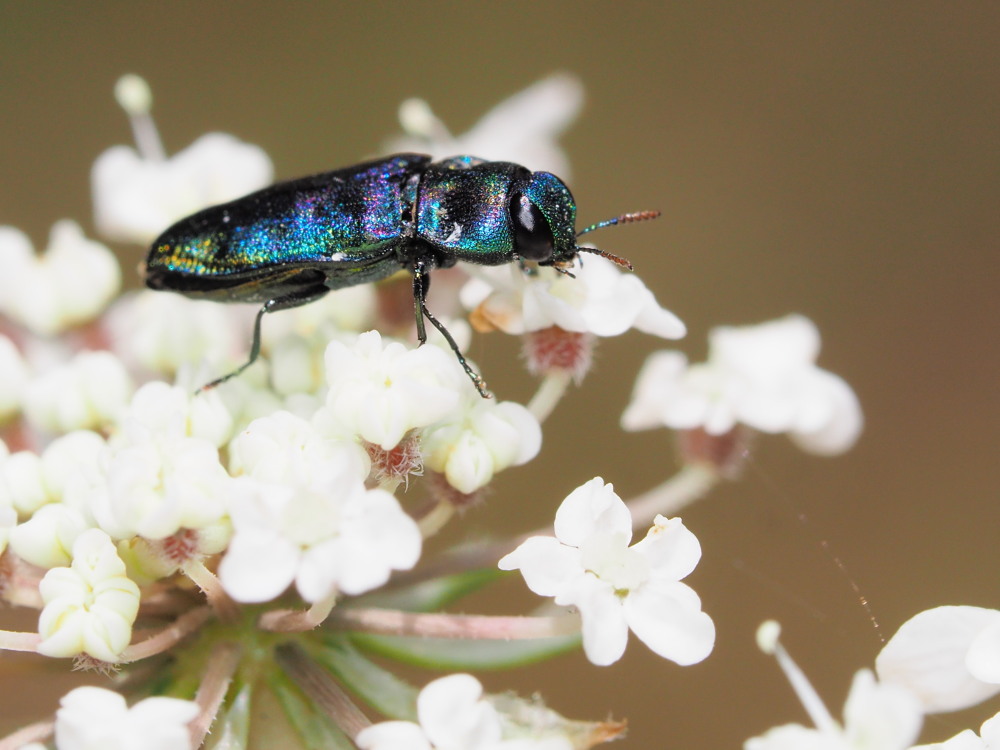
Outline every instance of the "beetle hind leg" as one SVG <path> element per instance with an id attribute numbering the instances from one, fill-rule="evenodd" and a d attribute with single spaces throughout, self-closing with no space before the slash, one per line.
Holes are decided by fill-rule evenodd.
<path id="1" fill-rule="evenodd" d="M 318 299 L 331 290 L 324 284 L 318 284 L 299 289 L 285 295 L 266 301 L 256 315 L 254 323 L 253 336 L 248 360 L 236 369 L 202 386 L 196 393 L 212 389 L 240 374 L 249 367 L 259 358 L 261 345 L 261 327 L 262 319 L 265 314 L 301 306 Z"/>

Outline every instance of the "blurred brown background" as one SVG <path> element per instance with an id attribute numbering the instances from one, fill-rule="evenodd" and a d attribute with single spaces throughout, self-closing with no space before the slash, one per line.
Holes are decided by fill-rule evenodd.
<path id="1" fill-rule="evenodd" d="M 423 96 L 457 133 L 493 104 L 555 69 L 578 73 L 587 88 L 586 112 L 563 140 L 576 171 L 572 186 L 585 224 L 627 210 L 660 208 L 661 221 L 600 234 L 600 244 L 632 259 L 645 281 L 690 327 L 683 349 L 700 360 L 711 325 L 757 322 L 798 310 L 816 321 L 825 339 L 820 364 L 852 383 L 866 408 L 867 430 L 853 453 L 832 460 L 805 456 L 781 437 L 759 440 L 748 476 L 683 515 L 705 548 L 703 562 L 690 580 L 719 626 L 716 652 L 702 665 L 683 669 L 657 659 L 634 639 L 620 664 L 597 670 L 577 654 L 524 671 L 482 675 L 490 690 L 542 691 L 552 706 L 569 716 L 630 718 L 629 748 L 733 748 L 772 725 L 806 718 L 774 664 L 755 651 L 753 633 L 762 618 L 780 619 L 787 644 L 838 716 L 853 672 L 872 663 L 880 641 L 850 581 L 864 593 L 885 636 L 916 611 L 946 602 L 998 607 L 998 350 L 1000 198 L 1000 6 L 993 2 L 937 3 L 514 3 L 469 5 L 465 3 L 0 3 L 0 223 L 17 225 L 43 246 L 52 221 L 69 216 L 90 225 L 89 167 L 103 148 L 131 140 L 127 123 L 111 97 L 112 84 L 124 71 L 144 74 L 154 88 L 154 111 L 169 152 L 177 151 L 206 130 L 225 130 L 266 148 L 283 178 L 357 162 L 397 129 L 396 108 L 404 97 Z M 569 490 L 599 472 L 626 497 L 659 482 L 673 461 L 667 433 L 621 434 L 616 425 L 638 366 L 658 341 L 632 334 L 602 343 L 596 368 L 549 422 L 541 459 L 503 476 L 490 506 L 467 515 L 464 534 L 538 526 Z M 480 339 L 472 353 L 501 396 L 528 395 L 514 341 Z M 21 660 L 0 658 L 3 727 L 45 714 L 54 698 L 29 696 Z M 940 738 L 995 713 L 996 705 L 932 721 L 928 736 Z M 528 601 L 512 582 L 509 602 L 485 603 L 511 613 Z M 849 580 L 819 543 L 826 542 L 851 575 Z M 140 255 L 130 250 L 126 273 Z"/>

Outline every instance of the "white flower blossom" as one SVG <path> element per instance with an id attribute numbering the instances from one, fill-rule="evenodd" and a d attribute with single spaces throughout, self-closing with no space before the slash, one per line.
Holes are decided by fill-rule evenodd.
<path id="1" fill-rule="evenodd" d="M 794 723 L 774 728 L 763 735 L 746 740 L 744 750 L 908 750 L 919 734 L 922 718 L 916 699 L 906 690 L 891 684 L 878 683 L 870 670 L 860 670 L 855 675 L 844 709 L 844 723 L 842 727 L 835 722 L 821 728 L 808 728 Z"/>
<path id="2" fill-rule="evenodd" d="M 86 517 L 77 510 L 61 503 L 54 503 L 42 507 L 29 519 L 10 531 L 10 547 L 20 557 L 30 563 L 45 569 L 68 566 L 71 562 L 73 545 L 78 537 L 89 528 Z"/>
<path id="3" fill-rule="evenodd" d="M 29 516 L 52 499 L 45 484 L 43 474 L 43 463 L 41 457 L 31 451 L 20 451 L 0 458 L 0 503 L 11 506 L 23 517 Z"/>
<path id="4" fill-rule="evenodd" d="M 207 366 L 222 370 L 231 362 L 245 357 L 244 350 L 249 340 L 252 317 L 256 311 L 245 305 L 223 305 L 212 301 L 188 299 L 180 295 L 145 290 L 124 295 L 112 307 L 107 317 L 113 347 L 118 356 L 131 365 L 136 365 L 154 373 L 173 375 L 191 363 L 204 362 Z M 245 318 L 247 325 L 241 325 L 241 318 Z"/>
<path id="5" fill-rule="evenodd" d="M 524 464 L 536 456 L 541 446 L 541 429 L 537 419 L 524 407 L 514 402 L 497 402 L 491 399 L 483 399 L 477 393 L 469 392 L 463 399 L 460 407 L 443 420 L 425 429 L 421 441 L 421 450 L 425 458 L 425 467 L 444 475 L 450 485 L 468 495 L 490 483 L 495 473 L 511 466 Z"/>
<path id="6" fill-rule="evenodd" d="M 16 528 L 17 518 L 16 512 L 10 505 L 4 505 L 0 500 L 0 555 L 2 555 L 7 547 L 10 534 Z"/>
<path id="7" fill-rule="evenodd" d="M 710 352 L 706 363 L 690 365 L 682 353 L 665 351 L 652 354 L 640 372 L 631 401 L 622 417 L 623 429 L 636 430 L 660 426 L 676 429 L 703 429 L 713 436 L 727 433 L 740 423 L 766 433 L 786 432 L 804 449 L 819 454 L 834 454 L 848 449 L 856 440 L 862 428 L 862 414 L 855 394 L 840 377 L 814 366 L 819 350 L 819 333 L 811 321 L 797 314 L 756 326 L 715 328 L 710 334 Z"/>
<path id="8" fill-rule="evenodd" d="M 95 433 L 84 430 L 78 430 L 56 438 L 46 447 L 41 456 L 31 451 L 21 451 L 0 457 L 0 503 L 12 505 L 22 518 L 29 517 L 45 504 L 64 500 L 67 485 L 75 481 L 80 473 L 92 471 L 105 445 L 103 439 Z"/>
<path id="9" fill-rule="evenodd" d="M 48 444 L 41 455 L 42 478 L 49 500 L 66 502 L 67 491 L 69 486 L 79 481 L 81 474 L 92 475 L 98 470 L 98 462 L 106 447 L 106 442 L 98 433 L 88 430 L 75 430 L 59 437 Z"/>
<path id="10" fill-rule="evenodd" d="M 834 720 L 806 676 L 779 642 L 780 627 L 776 621 L 766 621 L 757 630 L 757 642 L 763 652 L 774 656 L 815 725 L 813 729 L 795 723 L 772 728 L 763 735 L 746 740 L 744 750 L 907 750 L 919 734 L 923 718 L 918 700 L 909 690 L 894 684 L 877 681 L 870 670 L 862 669 L 856 673 L 845 705 L 843 725 Z"/>
<path id="11" fill-rule="evenodd" d="M 358 336 L 353 347 L 337 341 L 330 342 L 325 354 L 326 376 L 329 389 L 326 403 L 328 414 L 352 433 L 387 450 L 392 448 L 411 430 L 427 426 L 441 419 L 457 406 L 461 389 L 466 387 L 465 377 L 452 356 L 436 346 L 426 346 L 410 349 L 398 342 L 384 343 L 378 331 L 369 331 Z"/>
<path id="12" fill-rule="evenodd" d="M 233 419 L 217 391 L 212 390 L 193 393 L 178 386 L 173 386 L 161 381 L 150 381 L 137 390 L 121 420 L 132 433 L 138 432 L 146 436 L 152 435 L 201 438 L 220 448 L 229 440 L 233 427 Z"/>
<path id="13" fill-rule="evenodd" d="M 199 707 L 192 701 L 163 697 L 146 698 L 129 708 L 124 697 L 113 691 L 96 687 L 86 686 L 73 689 L 61 699 L 59 709 L 56 713 L 55 736 L 57 750 L 190 750 L 191 742 L 187 724 L 198 715 Z"/>
<path id="14" fill-rule="evenodd" d="M 4 260 L 4 272 L 0 278 L 0 310 L 36 334 L 50 336 L 91 319 L 100 313 L 120 288 L 121 274 L 117 261 L 109 249 L 98 242 L 87 240 L 78 224 L 68 219 L 53 224 L 48 247 L 42 256 L 37 257 L 28 238 L 14 227 L 0 227 L 0 255 Z"/>
<path id="15" fill-rule="evenodd" d="M 55 657 L 70 657 L 85 653 L 98 660 L 114 663 L 129 644 L 140 599 L 139 587 L 125 575 L 125 567 L 108 535 L 98 529 L 90 529 L 79 536 L 73 545 L 71 566 L 53 568 L 46 573 L 39 586 L 44 606 L 39 618 L 39 632 L 43 640 L 38 647 L 39 654 Z"/>
<path id="16" fill-rule="evenodd" d="M 139 149 L 116 145 L 100 155 L 93 165 L 91 176 L 96 225 L 101 233 L 109 239 L 146 245 L 177 220 L 208 206 L 228 201 L 266 186 L 272 181 L 273 169 L 270 159 L 262 149 L 224 133 L 210 133 L 202 136 L 184 150 L 169 158 L 165 157 L 149 112 L 152 99 L 147 85 L 135 75 L 122 80 L 116 91 L 120 103 L 132 119 Z"/>
<path id="17" fill-rule="evenodd" d="M 99 526 L 115 539 L 125 539 L 136 535 L 151 539 L 163 539 L 183 529 L 198 529 L 217 524 L 226 514 L 232 481 L 220 462 L 217 449 L 211 442 L 198 438 L 167 435 L 132 441 L 109 447 L 103 462 L 105 483 L 94 488 L 88 505 Z"/>
<path id="18" fill-rule="evenodd" d="M 973 730 L 965 730 L 944 742 L 913 746 L 912 750 L 1000 750 L 1000 712 L 982 723 L 978 736 Z"/>
<path id="19" fill-rule="evenodd" d="M 18 349 L 8 337 L 0 334 L 0 422 L 4 422 L 20 411 L 24 388 L 29 380 L 29 372 L 27 364 Z"/>
<path id="20" fill-rule="evenodd" d="M 418 723 L 403 721 L 388 721 L 370 726 L 358 734 L 357 743 L 360 750 L 572 750 L 573 744 L 562 734 L 534 737 L 506 738 L 503 718 L 483 693 L 482 685 L 473 676 L 466 674 L 453 674 L 430 682 L 421 691 L 417 700 Z"/>
<path id="21" fill-rule="evenodd" d="M 79 429 L 99 428 L 114 420 L 120 415 L 132 393 L 133 387 L 131 377 L 121 361 L 109 351 L 85 351 L 79 353 L 69 362 L 51 369 L 29 384 L 25 394 L 25 415 L 33 425 L 50 432 L 67 432 Z"/>
<path id="22" fill-rule="evenodd" d="M 654 296 L 637 275 L 620 271 L 613 262 L 602 257 L 588 255 L 573 269 L 573 278 L 549 268 L 539 268 L 527 274 L 517 266 L 478 268 L 460 294 L 466 308 L 475 308 L 473 315 L 493 327 L 510 334 L 522 334 L 556 326 L 567 331 L 606 337 L 621 335 L 631 328 L 666 339 L 680 339 L 687 333 L 684 324 L 672 313 L 659 305 Z"/>
<path id="23" fill-rule="evenodd" d="M 229 447 L 229 468 L 233 475 L 245 474 L 263 482 L 296 484 L 309 481 L 325 472 L 328 466 L 344 461 L 347 469 L 363 480 L 369 473 L 370 463 L 367 453 L 352 440 L 335 438 L 321 433 L 308 421 L 287 411 L 277 411 L 267 416 L 256 419 L 234 438 Z"/>
<path id="24" fill-rule="evenodd" d="M 367 490 L 354 462 L 341 454 L 319 469 L 295 480 L 291 477 L 280 483 L 247 477 L 235 480 L 238 489 L 230 509 L 235 534 L 219 567 L 219 576 L 226 591 L 239 602 L 263 602 L 275 598 L 294 582 L 301 597 L 314 603 L 340 591 L 353 596 L 384 584 L 393 569 L 410 569 L 420 557 L 421 537 L 416 523 L 404 512 L 391 494 L 382 490 Z"/>
<path id="25" fill-rule="evenodd" d="M 919 698 L 924 710 L 929 713 L 958 710 L 978 704 L 1000 692 L 1000 611 L 972 606 L 942 606 L 920 612 L 903 624 L 878 655 L 876 666 L 880 680 L 905 686 Z"/>
<path id="26" fill-rule="evenodd" d="M 659 516 L 645 538 L 631 547 L 632 521 L 627 507 L 608 484 L 597 477 L 570 493 L 556 512 L 555 537 L 532 537 L 498 562 L 501 570 L 520 569 L 529 588 L 539 595 L 554 597 L 557 605 L 578 607 L 583 623 L 583 646 L 589 661 L 601 666 L 616 662 L 625 651 L 629 628 L 655 653 L 685 666 L 706 659 L 714 644 L 715 630 L 711 618 L 702 611 L 699 596 L 689 587 L 679 581 L 693 571 L 702 553 L 697 539 L 679 520 Z"/>
<path id="27" fill-rule="evenodd" d="M 432 111 L 427 103 L 418 99 L 407 100 L 400 108 L 400 121 L 407 135 L 387 143 L 386 153 L 413 151 L 429 154 L 436 159 L 459 155 L 471 155 L 490 160 L 512 161 L 535 171 L 549 171 L 568 181 L 570 176 L 568 159 L 555 140 L 577 116 L 583 101 L 583 88 L 577 77 L 564 73 L 556 73 L 541 80 L 502 102 L 491 110 L 465 135 L 454 137 Z"/>

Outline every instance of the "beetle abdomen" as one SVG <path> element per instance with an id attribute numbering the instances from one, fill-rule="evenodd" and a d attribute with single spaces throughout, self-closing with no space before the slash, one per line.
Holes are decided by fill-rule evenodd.
<path id="1" fill-rule="evenodd" d="M 342 286 L 369 281 L 371 274 L 351 272 L 383 260 L 404 233 L 404 217 L 412 199 L 406 193 L 406 182 L 429 162 L 429 157 L 407 154 L 278 184 L 229 203 L 205 209 L 171 226 L 154 243 L 147 261 L 147 277 L 159 287 L 194 292 L 191 282 L 211 289 L 240 286 L 243 281 L 265 281 L 273 274 L 279 278 L 296 265 L 316 268 L 330 262 L 341 271 Z"/>

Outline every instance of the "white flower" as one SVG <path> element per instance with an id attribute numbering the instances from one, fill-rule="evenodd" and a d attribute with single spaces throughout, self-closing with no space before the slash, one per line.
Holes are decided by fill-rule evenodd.
<path id="1" fill-rule="evenodd" d="M 501 570 L 520 569 L 529 588 L 541 596 L 553 596 L 557 605 L 578 607 L 583 623 L 583 643 L 586 656 L 596 665 L 608 665 L 618 660 L 625 650 L 629 628 L 655 653 L 685 666 L 706 659 L 714 644 L 715 633 L 713 621 L 702 611 L 698 594 L 680 581 L 694 569 L 702 554 L 697 538 L 677 519 L 658 518 L 645 538 L 629 548 L 633 526 L 628 509 L 611 487 L 597 477 L 572 492 L 558 509 L 555 521 L 555 537 L 532 537 L 499 561 Z"/>
<path id="2" fill-rule="evenodd" d="M 198 705 L 191 701 L 165 697 L 148 697 L 129 708 L 123 696 L 102 688 L 87 686 L 74 689 L 62 698 L 56 716 L 55 734 L 57 750 L 189 750 L 191 741 L 187 725 L 199 712 Z"/>
<path id="3" fill-rule="evenodd" d="M 46 569 L 68 566 L 71 562 L 73 546 L 76 540 L 88 527 L 87 521 L 79 511 L 61 503 L 44 505 L 28 520 L 10 531 L 10 547 L 20 557 L 30 563 Z"/>
<path id="4" fill-rule="evenodd" d="M 614 263 L 602 257 L 589 255 L 573 269 L 574 278 L 550 268 L 539 268 L 529 275 L 516 266 L 474 269 L 474 277 L 461 291 L 462 302 L 469 308 L 476 308 L 473 317 L 509 334 L 523 334 L 555 326 L 570 332 L 589 333 L 602 337 L 619 336 L 631 328 L 667 339 L 676 339 L 685 336 L 685 326 L 673 313 L 659 306 L 654 296 L 637 275 L 620 271 Z"/>
<path id="5" fill-rule="evenodd" d="M 17 519 L 17 515 L 13 508 L 8 505 L 0 504 L 0 556 L 6 550 L 10 534 L 16 527 Z"/>
<path id="6" fill-rule="evenodd" d="M 537 420 L 525 407 L 513 402 L 497 402 L 469 392 L 462 401 L 462 405 L 443 420 L 425 429 L 422 436 L 421 445 L 426 467 L 444 475 L 450 485 L 462 493 L 469 494 L 487 485 L 492 479 L 495 473 L 511 466 L 524 464 L 536 456 L 541 446 L 541 429 Z"/>
<path id="7" fill-rule="evenodd" d="M 0 334 L 0 422 L 5 421 L 20 411 L 23 391 L 28 381 L 29 374 L 27 365 L 19 350 L 8 337 Z"/>
<path id="8" fill-rule="evenodd" d="M 531 738 L 505 739 L 503 718 L 489 700 L 483 696 L 482 685 L 473 676 L 466 674 L 454 674 L 430 682 L 421 691 L 417 700 L 418 723 L 403 721 L 382 722 L 362 730 L 356 739 L 360 750 L 572 750 L 573 746 L 563 734 Z"/>
<path id="9" fill-rule="evenodd" d="M 941 743 L 914 746 L 911 750 L 997 750 L 1000 746 L 1000 712 L 984 722 L 981 726 L 979 736 L 971 730 L 966 730 Z"/>
<path id="10" fill-rule="evenodd" d="M 111 446 L 104 460 L 105 483 L 94 488 L 89 501 L 89 508 L 99 526 L 115 539 L 125 539 L 136 535 L 151 539 L 164 539 L 182 529 L 198 529 L 217 524 L 226 514 L 232 480 L 220 463 L 217 449 L 211 442 L 198 438 L 164 435 Z"/>
<path id="11" fill-rule="evenodd" d="M 132 434 L 133 439 L 151 435 L 201 438 L 218 447 L 226 443 L 230 438 L 233 427 L 233 420 L 218 392 L 214 390 L 193 393 L 177 386 L 173 386 L 161 381 L 152 381 L 144 385 L 133 395 L 132 400 L 122 420 L 126 430 Z"/>
<path id="12" fill-rule="evenodd" d="M 117 261 L 109 249 L 97 242 L 87 240 L 78 224 L 67 219 L 53 224 L 48 247 L 42 257 L 37 257 L 28 238 L 14 227 L 0 227 L 0 256 L 4 261 L 4 272 L 0 278 L 0 310 L 38 335 L 52 335 L 96 317 L 119 290 L 121 274 Z"/>
<path id="13" fill-rule="evenodd" d="M 85 351 L 79 353 L 69 362 L 49 370 L 28 385 L 25 395 L 25 416 L 36 426 L 49 432 L 66 432 L 79 429 L 99 428 L 116 419 L 124 409 L 133 389 L 131 378 L 121 361 L 112 353 L 105 351 Z"/>
<path id="14" fill-rule="evenodd" d="M 676 429 L 703 429 L 713 436 L 727 433 L 740 423 L 767 433 L 787 432 L 803 449 L 822 454 L 833 454 L 849 449 L 859 436 L 863 421 L 856 395 L 840 377 L 814 366 L 819 350 L 819 332 L 809 320 L 796 314 L 756 326 L 715 328 L 710 334 L 710 349 L 708 362 L 689 366 L 683 353 L 662 351 L 650 356 L 639 375 L 631 402 L 622 417 L 622 426 L 629 431 L 664 426 Z"/>
<path id="15" fill-rule="evenodd" d="M 392 448 L 411 430 L 429 425 L 441 419 L 458 405 L 460 389 L 468 387 L 465 377 L 452 356 L 436 346 L 426 346 L 410 349 L 397 342 L 384 343 L 376 330 L 359 335 L 352 348 L 336 340 L 330 343 L 325 353 L 326 375 L 328 385 L 327 408 L 333 420 L 338 421 L 349 431 L 387 450 Z"/>
<path id="16" fill-rule="evenodd" d="M 114 663 L 130 642 L 133 624 L 139 607 L 140 594 L 138 586 L 125 575 L 125 567 L 107 534 L 98 529 L 90 529 L 79 536 L 73 546 L 73 560 L 70 566 L 53 568 L 46 573 L 39 586 L 44 605 L 39 620 L 39 632 L 43 640 L 38 647 L 39 654 L 56 657 L 70 657 L 85 653 L 98 660 Z"/>
<path id="17" fill-rule="evenodd" d="M 1000 610 L 966 606 L 942 606 L 921 612 L 904 623 L 881 651 L 875 663 L 881 681 L 902 684 L 917 696 L 928 713 L 964 709 L 1000 693 Z"/>
<path id="18" fill-rule="evenodd" d="M 190 146 L 170 158 L 165 157 L 149 112 L 152 99 L 147 84 L 136 76 L 122 78 L 116 90 L 119 102 L 130 116 L 140 150 L 116 145 L 100 155 L 93 165 L 91 178 L 95 209 L 95 223 L 102 234 L 112 240 L 147 244 L 174 222 L 200 209 L 237 198 L 269 184 L 274 173 L 271 161 L 263 150 L 224 133 L 211 133 L 201 136 Z"/>
<path id="19" fill-rule="evenodd" d="M 793 724 L 777 727 L 760 736 L 746 740 L 744 750 L 904 750 L 909 747 L 921 732 L 922 716 L 918 700 L 910 691 L 897 685 L 877 681 L 870 670 L 862 669 L 856 673 L 845 705 L 843 726 L 834 720 L 806 676 L 779 642 L 780 627 L 777 622 L 767 621 L 757 629 L 757 643 L 763 652 L 774 657 L 815 725 L 815 729 Z"/>
<path id="20" fill-rule="evenodd" d="M 245 474 L 261 481 L 279 484 L 309 483 L 312 479 L 325 473 L 330 465 L 345 461 L 345 470 L 353 472 L 361 481 L 369 474 L 370 464 L 367 453 L 353 441 L 345 439 L 338 440 L 318 432 L 310 422 L 287 411 L 277 411 L 267 416 L 256 419 L 232 441 L 229 447 L 229 468 L 234 475 Z"/>
<path id="21" fill-rule="evenodd" d="M 393 569 L 410 569 L 420 557 L 421 537 L 417 526 L 388 491 L 366 489 L 354 463 L 342 455 L 312 475 L 302 477 L 300 482 L 273 483 L 247 477 L 236 480 L 238 489 L 230 510 L 235 533 L 218 571 L 225 590 L 238 602 L 266 602 L 281 594 L 293 581 L 302 598 L 315 603 L 337 592 L 359 594 L 384 584 Z"/>
<path id="22" fill-rule="evenodd" d="M 407 100 L 400 108 L 400 121 L 409 136 L 393 140 L 387 147 L 387 152 L 415 151 L 429 154 L 436 159 L 458 155 L 473 155 L 489 160 L 513 161 L 535 171 L 549 171 L 565 179 L 570 178 L 568 160 L 556 143 L 556 139 L 577 116 L 583 102 L 583 87 L 575 76 L 557 72 L 502 102 L 484 116 L 474 128 L 462 136 L 454 137 L 433 113 L 427 103 L 418 99 Z"/>
<path id="23" fill-rule="evenodd" d="M 29 516 L 40 507 L 51 500 L 43 478 L 43 460 L 36 454 L 30 451 L 19 451 L 0 458 L 0 503 L 11 506 L 22 516 Z"/>
<path id="24" fill-rule="evenodd" d="M 242 316 L 249 322 L 255 311 L 244 305 L 223 305 L 212 301 L 188 299 L 180 295 L 144 290 L 121 297 L 111 309 L 107 319 L 114 349 L 123 360 L 156 373 L 172 375 L 191 362 L 205 362 L 208 366 L 220 369 L 246 355 L 241 353 L 250 339 L 249 325 L 245 328 L 239 324 Z"/>
<path id="25" fill-rule="evenodd" d="M 895 685 L 878 683 L 870 670 L 859 670 L 855 675 L 844 709 L 844 727 L 830 720 L 829 725 L 815 729 L 793 724 L 777 727 L 760 736 L 747 740 L 744 745 L 745 750 L 906 750 L 919 735 L 922 719 L 916 699 L 906 690 Z"/>

